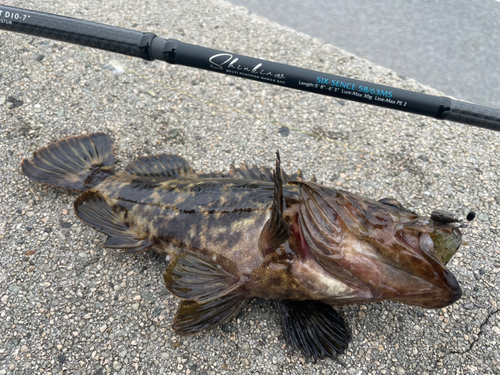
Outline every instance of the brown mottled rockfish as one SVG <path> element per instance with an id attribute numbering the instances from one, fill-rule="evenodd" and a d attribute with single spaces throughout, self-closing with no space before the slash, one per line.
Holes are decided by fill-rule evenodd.
<path id="1" fill-rule="evenodd" d="M 300 172 L 290 176 L 281 171 L 278 153 L 275 171 L 247 167 L 233 168 L 227 173 L 197 174 L 182 157 L 167 154 L 140 158 L 130 163 L 123 172 L 115 172 L 111 141 L 106 134 L 98 133 L 60 140 L 36 151 L 32 160 L 23 160 L 22 170 L 31 180 L 59 187 L 84 191 L 74 202 L 75 213 L 81 221 L 109 237 L 102 246 L 132 252 L 156 251 L 171 259 L 164 276 L 168 290 L 182 300 L 171 327 L 179 334 L 188 335 L 217 326 L 234 316 L 248 299 L 255 297 L 277 300 L 283 330 L 288 343 L 314 359 L 333 358 L 347 348 L 351 335 L 345 321 L 331 306 L 389 300 L 426 308 L 442 308 L 461 298 L 461 289 L 456 279 L 445 266 L 461 244 L 460 227 L 465 226 L 463 219 L 444 211 L 436 211 L 428 218 L 408 211 L 394 199 L 375 201 L 348 192 L 327 187 L 302 179 Z"/>

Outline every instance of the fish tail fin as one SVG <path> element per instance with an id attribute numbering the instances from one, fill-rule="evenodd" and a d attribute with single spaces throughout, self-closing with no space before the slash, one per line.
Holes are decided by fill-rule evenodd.
<path id="1" fill-rule="evenodd" d="M 86 180 L 97 171 L 105 170 L 112 171 L 114 164 L 114 160 L 111 140 L 108 135 L 101 133 L 94 133 L 94 134 L 71 137 L 60 140 L 40 149 L 34 153 L 32 160 L 24 159 L 21 166 L 24 174 L 33 181 L 49 184 L 58 187 L 78 190 L 82 191 L 90 187 Z"/>

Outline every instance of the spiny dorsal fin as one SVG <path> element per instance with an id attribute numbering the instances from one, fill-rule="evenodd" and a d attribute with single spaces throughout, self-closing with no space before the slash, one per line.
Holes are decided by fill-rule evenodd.
<path id="1" fill-rule="evenodd" d="M 204 178 L 223 178 L 242 179 L 263 181 L 272 182 L 272 170 L 265 168 L 260 169 L 254 165 L 249 169 L 245 164 L 242 164 L 238 169 L 231 164 L 230 171 L 226 173 L 220 172 L 212 172 L 204 174 L 198 174 L 199 177 Z"/>
<path id="2" fill-rule="evenodd" d="M 131 162 L 125 169 L 125 173 L 141 176 L 158 177 L 172 178 L 187 177 L 194 178 L 198 176 L 186 160 L 178 155 L 168 154 L 161 154 L 152 156 L 139 158 Z"/>
<path id="3" fill-rule="evenodd" d="M 277 151 L 276 168 L 275 172 L 273 172 L 274 190 L 274 196 L 271 217 L 266 223 L 262 230 L 259 240 L 259 247 L 261 254 L 265 257 L 271 252 L 275 250 L 278 246 L 287 241 L 290 236 L 290 227 L 283 217 L 284 203 L 282 174 L 280 164 L 279 150 Z"/>
<path id="4" fill-rule="evenodd" d="M 260 169 L 254 165 L 250 168 L 244 164 L 237 168 L 236 169 L 233 165 L 228 173 L 228 177 L 241 179 L 258 180 L 272 182 L 273 171 L 268 168 L 264 168 Z"/>
<path id="5" fill-rule="evenodd" d="M 287 176 L 284 179 L 284 183 L 288 183 L 294 181 L 306 181 L 301 170 L 299 168 L 296 173 L 289 175 L 289 176 L 284 175 L 284 177 Z M 314 173 L 310 179 L 310 181 L 315 182 L 317 181 L 315 176 Z"/>
<path id="6" fill-rule="evenodd" d="M 244 294 L 233 292 L 219 298 L 206 303 L 200 304 L 194 301 L 182 301 L 174 318 L 172 328 L 177 334 L 184 335 L 191 335 L 216 326 L 226 322 L 240 310 L 245 301 Z"/>
<path id="7" fill-rule="evenodd" d="M 205 303 L 221 297 L 233 291 L 243 284 L 244 280 L 224 270 L 221 266 L 212 264 L 196 256 L 189 253 L 184 253 L 176 257 L 169 265 L 164 275 L 164 279 L 168 290 L 177 297 L 186 300 L 192 300 L 201 303 Z"/>
<path id="8" fill-rule="evenodd" d="M 266 167 L 259 168 L 254 165 L 250 168 L 243 163 L 239 168 L 237 168 L 231 165 L 230 171 L 226 173 L 218 172 L 213 172 L 205 174 L 198 174 L 199 177 L 206 178 L 224 178 L 245 179 L 262 181 L 273 182 L 273 170 Z M 292 181 L 304 181 L 302 172 L 299 168 L 296 173 L 289 175 L 282 171 L 282 180 L 285 185 Z M 316 178 L 313 174 L 311 181 L 316 182 Z"/>
<path id="9" fill-rule="evenodd" d="M 250 168 L 243 163 L 239 168 L 232 166 L 229 172 L 225 173 L 221 172 L 199 173 L 197 174 L 187 161 L 178 155 L 168 154 L 161 154 L 148 157 L 141 157 L 131 162 L 125 169 L 125 173 L 141 176 L 172 178 L 186 177 L 193 178 L 226 178 L 243 179 L 273 182 L 273 171 L 266 167 L 259 168 L 254 165 Z M 295 174 L 288 175 L 282 170 L 282 180 L 284 184 L 294 181 L 304 181 L 302 171 L 298 170 Z M 314 174 L 310 181 L 317 182 Z"/>
<path id="10" fill-rule="evenodd" d="M 302 301 L 278 300 L 281 324 L 286 340 L 291 347 L 298 349 L 307 357 L 311 357 L 315 360 L 327 357 L 334 359 L 337 355 L 342 353 L 347 349 L 351 336 L 350 332 L 343 318 L 330 306 L 319 301 Z"/>
<path id="11" fill-rule="evenodd" d="M 146 234 L 139 234 L 138 229 L 130 226 L 130 224 L 123 220 L 119 213 L 115 212 L 100 193 L 93 191 L 86 191 L 75 200 L 74 207 L 75 212 L 78 218 L 91 227 L 100 232 L 107 234 L 109 237 L 102 246 L 110 248 L 117 248 L 124 249 L 128 252 L 140 252 L 150 250 L 151 244 Z"/>

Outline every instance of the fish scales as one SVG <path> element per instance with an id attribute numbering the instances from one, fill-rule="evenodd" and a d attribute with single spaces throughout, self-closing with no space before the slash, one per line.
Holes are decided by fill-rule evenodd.
<path id="1" fill-rule="evenodd" d="M 445 266 L 461 244 L 461 229 L 467 225 L 462 218 L 442 210 L 434 211 L 430 217 L 416 215 L 391 198 L 375 201 L 347 192 L 326 187 L 303 179 L 301 172 L 291 175 L 282 172 L 278 152 L 275 170 L 243 166 L 231 169 L 228 173 L 196 173 L 181 156 L 164 154 L 133 160 L 122 173 L 115 171 L 110 138 L 102 132 L 60 140 L 35 152 L 32 160 L 23 160 L 22 170 L 31 180 L 83 192 L 74 202 L 75 213 L 82 222 L 109 236 L 102 246 L 130 252 L 157 251 L 171 259 L 164 276 L 166 287 L 181 300 L 171 328 L 180 335 L 189 335 L 220 325 L 235 315 L 250 297 L 276 299 L 284 335 L 290 345 L 313 359 L 334 358 L 345 351 L 351 338 L 347 323 L 332 307 L 341 304 L 390 300 L 428 308 L 444 307 L 460 299 L 461 290 L 457 280 Z"/>
<path id="2" fill-rule="evenodd" d="M 90 189 L 103 195 L 108 203 L 117 212 L 121 210 L 127 214 L 122 220 L 128 225 L 137 226 L 142 236 L 148 236 L 154 245 L 154 250 L 165 255 L 175 256 L 184 251 L 200 252 L 211 259 L 215 256 L 220 256 L 238 265 L 239 273 L 248 274 L 263 261 L 258 246 L 260 232 L 265 223 L 269 219 L 273 197 L 273 183 L 264 181 L 252 181 L 225 179 L 177 179 L 163 180 L 156 178 L 128 175 L 123 173 L 116 173 Z M 286 200 L 290 203 L 298 201 L 298 186 L 289 185 L 285 190 Z"/>

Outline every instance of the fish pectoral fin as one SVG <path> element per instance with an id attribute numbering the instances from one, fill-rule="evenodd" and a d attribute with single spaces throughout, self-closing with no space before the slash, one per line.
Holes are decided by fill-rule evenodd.
<path id="1" fill-rule="evenodd" d="M 164 275 L 164 279 L 168 290 L 177 297 L 182 299 L 195 301 L 201 304 L 217 299 L 227 294 L 232 292 L 244 283 L 244 279 L 224 270 L 221 266 L 210 263 L 196 256 L 189 253 L 184 253 L 176 257 L 169 265 Z"/>
<path id="2" fill-rule="evenodd" d="M 121 218 L 119 213 L 115 212 L 100 193 L 93 191 L 86 191 L 75 200 L 74 209 L 77 216 L 81 221 L 98 231 L 108 235 L 108 239 L 104 242 L 103 247 L 124 249 L 128 252 L 138 252 L 150 250 L 151 244 L 147 236 L 140 236 L 137 231 Z"/>
<path id="3" fill-rule="evenodd" d="M 210 329 L 227 321 L 239 311 L 245 302 L 245 299 L 242 293 L 235 292 L 225 295 L 220 298 L 201 304 L 194 301 L 182 301 L 174 318 L 172 326 L 173 330 L 178 334 L 183 335 L 191 335 L 207 329 Z"/>
<path id="4" fill-rule="evenodd" d="M 126 166 L 125 173 L 139 176 L 175 178 L 184 177 L 196 178 L 198 176 L 186 160 L 178 155 L 165 154 L 151 156 L 138 158 Z"/>
<path id="5" fill-rule="evenodd" d="M 313 301 L 309 300 L 305 301 L 278 300 L 281 324 L 287 342 L 291 347 L 299 349 L 306 357 L 311 357 L 315 360 L 327 357 L 334 359 L 337 355 L 342 353 L 347 349 L 351 336 L 350 332 L 343 318 L 330 306 L 319 301 Z"/>
<path id="6" fill-rule="evenodd" d="M 275 250 L 278 246 L 287 241 L 290 236 L 290 226 L 283 216 L 284 204 L 282 170 L 281 172 L 279 152 L 277 152 L 276 169 L 273 173 L 274 189 L 274 196 L 271 217 L 266 223 L 263 228 L 258 243 L 261 254 L 265 257 L 271 252 Z"/>

